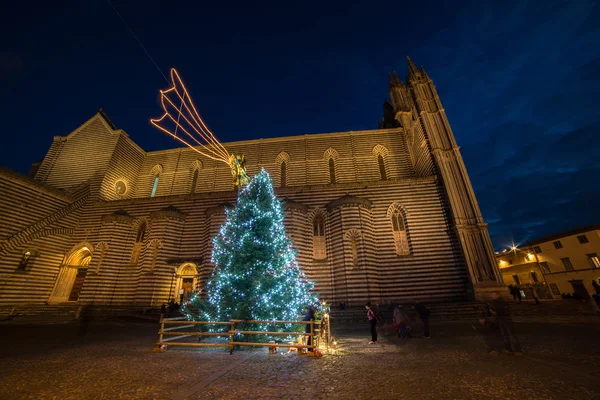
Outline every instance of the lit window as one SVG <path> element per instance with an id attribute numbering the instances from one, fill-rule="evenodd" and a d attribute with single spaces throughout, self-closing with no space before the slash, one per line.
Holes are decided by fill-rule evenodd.
<path id="1" fill-rule="evenodd" d="M 561 261 L 566 271 L 573 271 L 574 269 L 569 257 L 564 257 L 566 258 L 561 258 Z"/>
<path id="2" fill-rule="evenodd" d="M 592 254 L 587 254 L 588 260 L 592 268 L 600 268 L 600 259 L 597 254 L 598 253 L 590 253 Z"/>
<path id="3" fill-rule="evenodd" d="M 31 258 L 31 253 L 30 251 L 26 251 L 23 255 L 19 263 L 19 269 L 26 269 L 29 262 Z"/>
<path id="4" fill-rule="evenodd" d="M 155 197 L 159 180 L 159 175 L 155 176 L 151 193 L 150 197 Z"/>
<path id="5" fill-rule="evenodd" d="M 385 166 L 384 160 L 382 155 L 381 154 L 376 158 L 378 158 L 378 162 L 381 180 L 387 180 L 387 176 Z"/>
<path id="6" fill-rule="evenodd" d="M 585 235 L 581 235 L 577 236 L 577 238 L 580 244 L 590 243 L 586 235 L 584 234 Z"/>
<path id="7" fill-rule="evenodd" d="M 559 241 L 554 241 L 553 244 L 556 249 L 560 249 L 563 248 L 562 243 Z"/>

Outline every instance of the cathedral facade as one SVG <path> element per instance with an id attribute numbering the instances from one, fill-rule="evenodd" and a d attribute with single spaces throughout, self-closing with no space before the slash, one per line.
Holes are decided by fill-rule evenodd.
<path id="1" fill-rule="evenodd" d="M 406 83 L 393 74 L 390 78 L 390 100 L 384 104 L 384 116 L 377 129 L 253 140 L 223 144 L 231 154 L 244 154 L 249 177 L 265 167 L 273 179 L 278 198 L 284 201 L 286 229 L 296 249 L 299 266 L 316 285 L 316 290 L 327 302 L 357 304 L 370 300 L 383 303 L 420 299 L 424 301 L 457 301 L 485 297 L 503 286 L 489 236 L 457 145 L 433 83 L 423 68 L 417 69 L 409 59 Z M 188 148 L 146 152 L 116 127 L 102 110 L 66 137 L 55 137 L 46 157 L 26 176 L 0 168 L 0 188 L 3 213 L 0 217 L 0 306 L 12 306 L 23 302 L 45 304 L 84 304 L 150 307 L 203 288 L 212 270 L 211 257 L 212 241 L 225 217 L 226 208 L 235 206 L 236 196 L 229 168 Z"/>

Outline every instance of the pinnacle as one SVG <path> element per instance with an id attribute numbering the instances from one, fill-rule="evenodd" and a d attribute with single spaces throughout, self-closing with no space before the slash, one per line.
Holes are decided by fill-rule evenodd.
<path id="1" fill-rule="evenodd" d="M 407 62 L 408 66 L 409 76 L 411 76 L 415 75 L 418 71 L 417 67 L 415 65 L 412 61 L 408 55 L 407 58 Z"/>

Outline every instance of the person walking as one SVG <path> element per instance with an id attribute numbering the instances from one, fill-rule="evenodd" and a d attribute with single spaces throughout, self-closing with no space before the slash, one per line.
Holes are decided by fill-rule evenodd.
<path id="1" fill-rule="evenodd" d="M 499 330 L 497 325 L 493 322 L 486 319 L 485 315 L 481 315 L 478 319 L 478 323 L 471 326 L 479 335 L 484 341 L 486 345 L 488 354 L 493 355 L 497 355 L 503 346 L 503 341 Z"/>
<path id="2" fill-rule="evenodd" d="M 514 333 L 514 326 L 511 318 L 511 314 L 509 306 L 502 298 L 499 293 L 494 293 L 492 296 L 492 300 L 490 303 L 490 311 L 496 318 L 496 323 L 499 328 L 503 338 L 505 348 L 503 352 L 512 353 L 518 355 L 522 355 L 522 352 L 520 344 Z"/>
<path id="3" fill-rule="evenodd" d="M 370 302 L 365 305 L 365 306 L 367 310 L 367 316 L 369 321 L 370 327 L 371 336 L 371 340 L 368 344 L 373 344 L 377 343 L 377 329 L 376 331 L 377 323 L 377 315 Z"/>
<path id="4" fill-rule="evenodd" d="M 410 337 L 410 327 L 409 325 L 410 319 L 406 311 L 402 307 L 402 305 L 398 305 L 393 311 L 393 315 L 394 323 L 398 331 L 398 335 L 402 338 L 406 338 Z"/>
<path id="5" fill-rule="evenodd" d="M 428 338 L 430 338 L 429 322 L 430 310 L 428 309 L 422 304 L 417 300 L 413 306 L 412 307 L 417 313 L 419 317 L 423 323 L 424 328 L 424 332 L 423 337 Z"/>
<path id="6" fill-rule="evenodd" d="M 522 302 L 522 297 L 520 285 L 516 285 L 515 288 L 516 295 L 518 299 L 520 305 Z"/>

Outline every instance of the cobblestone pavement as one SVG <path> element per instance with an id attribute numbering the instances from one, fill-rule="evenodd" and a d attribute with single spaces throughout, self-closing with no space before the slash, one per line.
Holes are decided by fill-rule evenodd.
<path id="1" fill-rule="evenodd" d="M 520 322 L 516 326 L 525 352 L 523 356 L 504 355 L 489 356 L 480 339 L 474 335 L 469 323 L 433 323 L 431 339 L 418 338 L 402 341 L 385 328 L 380 330 L 380 344 L 368 345 L 368 326 L 336 331 L 340 347 L 336 353 L 318 359 L 292 354 L 266 355 L 266 349 L 237 351 L 232 355 L 220 350 L 207 351 L 171 349 L 163 353 L 151 353 L 158 325 L 138 322 L 92 322 L 85 336 L 78 336 L 78 324 L 33 326 L 0 324 L 2 344 L 0 351 L 0 399 L 305 399 L 432 399 L 600 399 L 600 321 L 591 317 L 569 320 Z"/>

